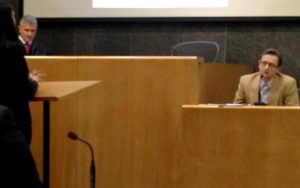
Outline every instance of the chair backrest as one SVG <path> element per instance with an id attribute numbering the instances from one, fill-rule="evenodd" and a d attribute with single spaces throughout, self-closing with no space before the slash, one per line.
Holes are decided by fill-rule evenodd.
<path id="1" fill-rule="evenodd" d="M 171 55 L 180 56 L 198 56 L 203 57 L 205 62 L 215 62 L 218 56 L 219 52 L 219 44 L 215 42 L 211 41 L 187 41 L 189 42 L 184 42 L 176 44 L 173 48 L 171 54 Z"/>

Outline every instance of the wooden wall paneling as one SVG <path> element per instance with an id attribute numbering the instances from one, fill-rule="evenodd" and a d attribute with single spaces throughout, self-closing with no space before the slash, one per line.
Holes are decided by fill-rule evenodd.
<path id="1" fill-rule="evenodd" d="M 178 145 L 179 143 L 178 134 L 181 128 L 181 105 L 186 102 L 192 104 L 197 104 L 197 58 L 156 57 L 79 57 L 79 72 L 78 76 L 80 80 L 98 79 L 102 81 L 101 85 L 98 89 L 96 98 L 88 101 L 78 100 L 79 109 L 89 106 L 89 111 L 85 111 L 85 115 L 80 116 L 79 123 L 86 125 L 79 128 L 81 132 L 89 138 L 95 147 L 95 152 L 97 160 L 97 168 L 98 172 L 97 177 L 99 187 L 139 188 L 144 187 L 176 187 L 178 178 L 177 173 Z M 89 66 L 85 66 L 88 61 Z"/>
<path id="2" fill-rule="evenodd" d="M 253 72 L 253 67 L 249 65 L 229 64 L 205 63 L 199 65 L 199 103 L 232 103 L 235 95 L 235 93 L 238 87 L 239 80 L 241 75 L 248 74 Z"/>
<path id="3" fill-rule="evenodd" d="M 26 60 L 28 64 L 30 70 L 35 70 L 33 69 L 44 71 L 46 75 L 45 80 L 50 81 L 57 81 L 76 80 L 77 76 L 77 69 L 76 64 L 77 60 L 77 56 L 26 56 Z"/>
<path id="4" fill-rule="evenodd" d="M 64 187 L 89 187 L 89 167 L 90 157 L 88 148 L 81 144 L 70 140 L 65 136 L 70 129 L 77 132 L 79 136 L 91 142 L 95 149 L 97 176 L 97 187 L 131 187 L 176 187 L 178 179 L 177 163 L 180 154 L 178 148 L 180 144 L 181 118 L 181 105 L 186 103 L 191 104 L 197 104 L 198 61 L 196 57 L 98 57 L 71 57 L 27 58 L 30 69 L 42 69 L 46 71 L 48 80 L 102 80 L 101 84 L 86 91 L 67 98 L 54 104 L 51 113 L 51 187 L 59 188 Z M 33 106 L 34 132 L 34 137 L 38 137 L 37 134 L 42 132 L 40 127 L 36 127 L 36 122 L 41 121 L 40 107 L 36 109 Z M 32 148 L 42 145 L 34 141 Z M 34 153 L 36 158 L 41 158 L 39 153 Z"/>
<path id="5" fill-rule="evenodd" d="M 63 185 L 67 182 L 68 178 L 65 167 L 68 161 L 72 161 L 73 156 L 67 155 L 68 154 L 67 150 L 69 149 L 64 143 L 68 138 L 66 137 L 67 131 L 71 130 L 74 126 L 76 127 L 77 118 L 76 109 L 76 100 L 75 96 L 69 96 L 59 101 L 50 103 L 50 153 L 51 151 L 50 160 L 50 187 L 66 187 L 59 185 Z M 77 58 L 73 57 L 26 57 L 28 65 L 31 71 L 35 69 L 42 70 L 47 74 L 45 80 L 50 81 L 75 80 L 77 79 Z M 43 144 L 42 135 L 43 127 L 42 102 L 32 102 L 30 104 L 33 122 L 32 126 L 33 128 L 33 138 L 31 148 L 32 152 L 37 164 L 41 176 L 42 178 L 42 142 Z M 71 172 L 76 171 L 74 168 Z"/>

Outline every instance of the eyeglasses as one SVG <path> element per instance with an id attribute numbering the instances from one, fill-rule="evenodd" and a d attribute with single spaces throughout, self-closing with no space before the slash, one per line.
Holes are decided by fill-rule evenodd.
<path id="1" fill-rule="evenodd" d="M 276 68 L 279 66 L 272 63 L 264 61 L 259 61 L 259 64 L 263 66 L 264 67 L 268 66 L 268 67 L 272 68 Z"/>

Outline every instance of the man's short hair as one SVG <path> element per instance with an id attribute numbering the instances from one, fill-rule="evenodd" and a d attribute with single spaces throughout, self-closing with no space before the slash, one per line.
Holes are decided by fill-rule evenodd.
<path id="1" fill-rule="evenodd" d="M 35 17 L 31 15 L 26 15 L 22 17 L 20 21 L 20 25 L 27 23 L 30 24 L 35 25 L 37 28 L 38 24 L 36 17 Z"/>
<path id="2" fill-rule="evenodd" d="M 273 48 L 269 48 L 265 50 L 264 50 L 261 56 L 268 54 L 277 56 L 278 60 L 278 66 L 280 67 L 282 64 L 282 60 L 283 62 L 282 57 L 282 56 L 280 52 L 279 51 L 279 50 Z"/>

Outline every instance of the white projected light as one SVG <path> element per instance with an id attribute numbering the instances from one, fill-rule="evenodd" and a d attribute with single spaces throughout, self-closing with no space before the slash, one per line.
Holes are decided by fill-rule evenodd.
<path id="1" fill-rule="evenodd" d="M 228 5 L 228 0 L 177 0 L 173 1 L 167 0 L 118 0 L 110 0 L 106 1 L 102 0 L 93 0 L 93 8 L 201 8 L 222 7 L 227 7 Z"/>

